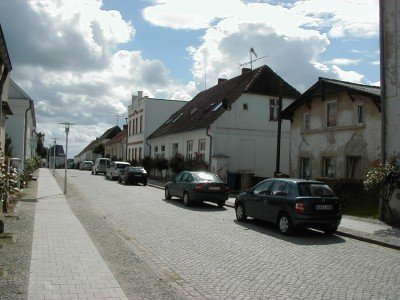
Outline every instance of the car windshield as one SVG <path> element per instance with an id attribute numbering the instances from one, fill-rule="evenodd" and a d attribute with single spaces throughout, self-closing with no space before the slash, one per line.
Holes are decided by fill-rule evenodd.
<path id="1" fill-rule="evenodd" d="M 119 169 L 123 169 L 128 165 L 126 164 L 116 164 L 116 167 Z"/>
<path id="2" fill-rule="evenodd" d="M 195 178 L 199 181 L 207 181 L 218 182 L 222 182 L 220 178 L 216 175 L 211 173 L 201 172 L 197 173 L 195 173 L 193 174 Z"/>
<path id="3" fill-rule="evenodd" d="M 300 196 L 335 196 L 335 195 L 331 188 L 325 184 L 313 183 L 308 183 L 304 182 L 306 183 L 299 183 L 298 186 L 298 191 Z"/>
<path id="4" fill-rule="evenodd" d="M 143 168 L 139 167 L 133 167 L 129 168 L 129 171 L 136 172 L 142 172 L 143 170 Z"/>

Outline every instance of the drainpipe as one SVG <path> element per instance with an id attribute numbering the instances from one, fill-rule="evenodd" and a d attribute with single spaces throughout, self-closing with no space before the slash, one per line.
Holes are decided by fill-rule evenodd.
<path id="1" fill-rule="evenodd" d="M 28 111 L 32 109 L 32 100 L 30 100 L 29 103 L 29 107 L 26 109 L 25 114 L 25 118 L 24 135 L 24 139 L 23 152 L 23 156 L 22 160 L 23 164 L 23 168 L 25 165 L 26 152 L 26 148 L 27 130 L 27 119 Z"/>
<path id="2" fill-rule="evenodd" d="M 148 142 L 148 138 L 146 138 L 146 145 L 150 146 L 149 147 L 150 156 L 149 154 L 150 158 L 151 156 L 151 152 L 152 154 L 151 149 L 152 147 L 151 146 Z"/>
<path id="3" fill-rule="evenodd" d="M 278 114 L 278 119 L 277 138 L 276 158 L 276 169 L 274 175 L 274 177 L 277 177 L 280 172 L 280 166 L 281 138 L 281 125 L 282 119 L 281 121 L 282 102 L 282 83 L 280 80 L 279 87 L 279 98 L 278 103 L 279 101 Z"/>
<path id="4" fill-rule="evenodd" d="M 209 153 L 209 170 L 211 170 L 211 164 L 212 148 L 212 137 L 209 133 L 210 126 L 209 125 L 206 129 L 206 134 L 209 138 L 210 142 Z"/>
<path id="5" fill-rule="evenodd" d="M 3 103 L 2 97 L 4 85 L 9 73 L 9 71 L 5 65 L 4 67 L 1 75 L 0 84 L 0 137 L 1 135 L 1 128 L 3 125 L 3 112 L 2 101 Z M 1 139 L 0 141 L 0 151 L 2 150 L 1 147 L 5 146 L 3 145 L 1 145 Z M 0 65 L 0 70 L 1 68 L 1 63 Z M 1 26 L 0 29 L 1 31 Z M 5 127 L 4 130 L 5 131 Z M 4 133 L 5 136 L 5 132 Z"/>

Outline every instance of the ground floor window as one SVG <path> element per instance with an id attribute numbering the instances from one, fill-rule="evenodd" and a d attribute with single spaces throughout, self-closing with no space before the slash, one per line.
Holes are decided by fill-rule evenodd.
<path id="1" fill-rule="evenodd" d="M 178 155 L 178 143 L 173 143 L 171 146 L 171 157 L 174 157 L 177 153 Z"/>
<path id="2" fill-rule="evenodd" d="M 346 159 L 346 178 L 351 179 L 355 179 L 359 177 L 360 176 L 359 171 L 361 159 L 361 157 L 357 156 L 347 156 Z"/>
<path id="3" fill-rule="evenodd" d="M 308 157 L 301 157 L 300 160 L 300 178 L 307 179 L 311 178 L 311 159 Z"/>
<path id="4" fill-rule="evenodd" d="M 206 140 L 204 139 L 200 140 L 199 141 L 199 147 L 198 151 L 199 157 L 202 161 L 205 161 L 205 154 L 206 144 Z"/>
<path id="5" fill-rule="evenodd" d="M 187 158 L 189 159 L 193 159 L 193 141 L 188 141 L 187 144 Z"/>
<path id="6" fill-rule="evenodd" d="M 323 157 L 323 177 L 335 178 L 335 174 L 334 157 L 332 156 L 326 156 L 328 157 Z"/>

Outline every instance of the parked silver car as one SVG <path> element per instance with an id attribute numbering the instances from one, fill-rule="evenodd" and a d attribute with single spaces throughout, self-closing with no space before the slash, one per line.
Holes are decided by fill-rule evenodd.
<path id="1" fill-rule="evenodd" d="M 81 162 L 79 166 L 80 170 L 92 170 L 92 168 L 94 164 L 92 161 L 85 161 Z"/>
<path id="2" fill-rule="evenodd" d="M 110 179 L 113 180 L 119 178 L 119 177 L 121 173 L 124 169 L 125 168 L 131 165 L 127 162 L 117 161 L 113 161 L 115 162 L 112 162 L 109 168 L 107 168 L 106 173 L 105 175 L 106 179 Z"/>
<path id="3" fill-rule="evenodd" d="M 97 175 L 98 173 L 102 173 L 105 174 L 107 169 L 111 164 L 111 160 L 107 158 L 97 158 L 93 167 L 92 168 L 92 174 Z"/>

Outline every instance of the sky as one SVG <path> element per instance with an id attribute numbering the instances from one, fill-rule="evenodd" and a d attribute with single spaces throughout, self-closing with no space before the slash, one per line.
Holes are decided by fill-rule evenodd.
<path id="1" fill-rule="evenodd" d="M 253 56 L 253 68 L 266 64 L 302 93 L 313 85 L 320 77 L 324 77 L 371 85 L 379 85 L 379 13 L 378 0 L 138 0 L 0 0 L 0 21 L 13 67 L 11 78 L 34 100 L 38 132 L 45 133 L 45 146 L 52 144 L 54 138 L 65 147 L 65 134 L 62 122 L 76 123 L 70 129 L 68 145 L 68 158 L 76 155 L 93 140 L 115 125 L 123 126 L 132 95 L 137 95 L 137 91 L 143 91 L 145 96 L 164 99 L 191 100 L 198 92 L 216 85 L 218 78 L 231 78 L 241 74 L 241 67 L 250 67 L 250 48 L 254 49 L 257 57 Z"/>

